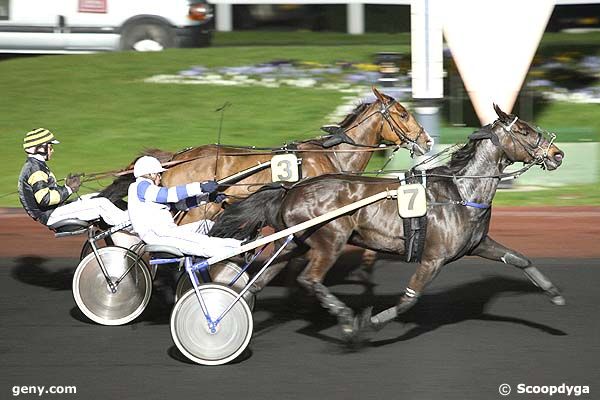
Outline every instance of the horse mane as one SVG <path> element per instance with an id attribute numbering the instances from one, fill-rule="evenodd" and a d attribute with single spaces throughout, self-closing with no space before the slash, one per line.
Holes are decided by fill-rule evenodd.
<path id="1" fill-rule="evenodd" d="M 358 118 L 372 103 L 365 103 L 363 102 L 359 104 L 338 124 L 343 131 L 347 129 L 352 126 L 352 125 Z M 312 143 L 321 146 L 329 139 L 329 135 L 325 137 L 321 137 L 304 141 L 303 143 Z"/>
<path id="2" fill-rule="evenodd" d="M 450 160 L 447 164 L 433 168 L 429 171 L 437 174 L 452 175 L 459 174 L 463 168 L 467 166 L 468 162 L 472 159 L 475 153 L 477 147 L 481 140 L 470 140 L 457 150 L 453 152 Z"/>
<path id="3" fill-rule="evenodd" d="M 351 124 L 355 122 L 359 115 L 363 113 L 365 109 L 369 107 L 372 103 L 365 103 L 363 102 L 358 105 L 339 123 L 340 127 L 345 128 L 349 127 Z"/>

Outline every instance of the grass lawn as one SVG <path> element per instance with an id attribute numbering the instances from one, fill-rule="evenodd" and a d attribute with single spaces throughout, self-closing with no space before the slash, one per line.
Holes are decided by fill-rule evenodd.
<path id="1" fill-rule="evenodd" d="M 228 100 L 234 105 L 225 112 L 221 143 L 264 146 L 275 146 L 287 141 L 319 136 L 319 128 L 334 109 L 343 102 L 343 94 L 334 91 L 288 88 L 273 89 L 196 85 L 147 84 L 142 79 L 158 74 L 175 74 L 196 64 L 209 67 L 242 65 L 285 59 L 331 63 L 338 61 L 373 62 L 375 52 L 394 51 L 406 53 L 410 50 L 410 37 L 406 34 L 370 34 L 357 37 L 343 34 L 284 33 L 217 33 L 213 47 L 200 49 L 174 49 L 159 53 L 118 53 L 17 58 L 0 62 L 0 166 L 6 171 L 0 179 L 0 206 L 18 206 L 17 196 L 13 193 L 24 156 L 21 145 L 24 132 L 42 126 L 53 130 L 62 143 L 58 146 L 52 166 L 58 178 L 72 171 L 91 173 L 121 168 L 145 147 L 156 147 L 173 150 L 217 141 L 220 116 L 214 110 Z M 600 124 L 596 106 L 557 104 L 547 108 L 537 123 L 548 129 L 560 129 L 568 133 L 573 126 L 583 126 L 584 131 L 573 135 L 598 135 Z M 458 129 L 442 127 L 444 141 L 462 141 L 471 128 Z M 589 197 L 590 187 L 581 191 L 584 199 L 597 202 L 598 195 Z"/>

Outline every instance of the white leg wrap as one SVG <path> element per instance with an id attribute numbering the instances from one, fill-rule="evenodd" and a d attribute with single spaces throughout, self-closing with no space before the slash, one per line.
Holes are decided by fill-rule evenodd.
<path id="1" fill-rule="evenodd" d="M 532 282 L 543 290 L 545 291 L 553 287 L 552 283 L 535 267 L 529 267 L 524 269 L 525 274 L 529 277 Z"/>

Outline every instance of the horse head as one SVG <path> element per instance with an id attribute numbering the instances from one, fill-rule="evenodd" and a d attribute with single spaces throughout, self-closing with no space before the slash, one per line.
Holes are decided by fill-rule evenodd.
<path id="1" fill-rule="evenodd" d="M 434 143 L 434 141 L 424 129 L 416 120 L 414 116 L 401 104 L 393 98 L 387 95 L 380 93 L 374 86 L 372 89 L 377 101 L 373 103 L 373 107 L 377 107 L 375 111 L 381 114 L 382 118 L 380 135 L 382 139 L 390 141 L 401 147 L 407 148 L 411 153 L 411 157 L 415 154 L 422 155 L 430 151 Z"/>
<path id="2" fill-rule="evenodd" d="M 489 138 L 496 146 L 501 147 L 510 162 L 522 162 L 525 164 L 535 164 L 540 165 L 543 169 L 553 170 L 557 169 L 562 163 L 565 154 L 554 143 L 556 135 L 552 133 L 547 133 L 539 128 L 535 128 L 529 123 L 512 114 L 508 114 L 501 110 L 499 106 L 494 103 L 494 109 L 499 118 L 491 125 L 490 129 L 483 129 L 474 133 L 469 137 L 472 139 L 484 139 Z"/>

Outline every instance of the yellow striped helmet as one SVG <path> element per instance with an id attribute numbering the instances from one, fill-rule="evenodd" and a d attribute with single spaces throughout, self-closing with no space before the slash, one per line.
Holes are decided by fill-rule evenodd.
<path id="1" fill-rule="evenodd" d="M 36 147 L 36 146 L 48 143 L 56 144 L 61 143 L 57 140 L 56 140 L 52 132 L 47 129 L 43 128 L 38 128 L 26 133 L 23 142 L 23 148 L 26 149 Z"/>

